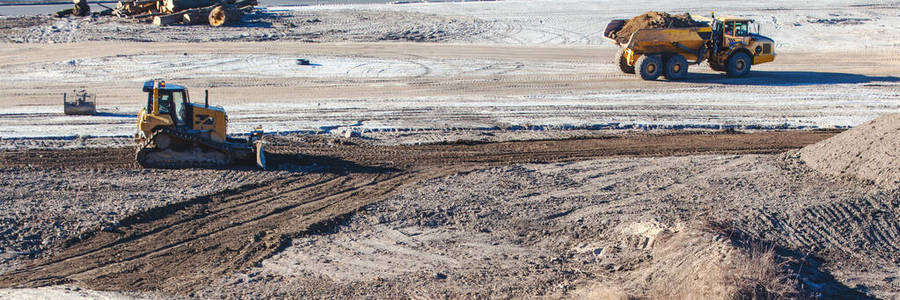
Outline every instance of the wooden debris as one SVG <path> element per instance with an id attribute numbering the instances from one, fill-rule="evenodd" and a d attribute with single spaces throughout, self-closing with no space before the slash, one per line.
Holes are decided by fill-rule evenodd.
<path id="1" fill-rule="evenodd" d="M 79 16 L 89 16 L 90 14 L 90 7 L 87 0 L 73 0 L 74 6 L 72 13 L 72 15 Z"/>
<path id="2" fill-rule="evenodd" d="M 161 7 L 163 12 L 171 13 L 178 12 L 186 9 L 206 7 L 211 6 L 220 2 L 216 0 L 162 0 L 163 5 Z"/>
<path id="3" fill-rule="evenodd" d="M 73 12 L 74 8 L 67 8 L 69 9 L 64 9 L 56 12 L 55 15 L 55 17 L 62 18 L 60 17 L 65 17 L 71 15 Z"/>
<path id="4" fill-rule="evenodd" d="M 216 27 L 240 22 L 243 15 L 243 10 L 249 9 L 258 4 L 258 0 L 120 0 L 113 12 L 116 16 L 137 19 L 149 19 L 154 25 L 161 26 L 181 23 L 190 25 L 207 24 Z M 87 1 L 85 0 L 72 0 L 76 1 Z"/>
<path id="5" fill-rule="evenodd" d="M 184 11 L 181 12 L 157 16 L 153 17 L 153 24 L 158 26 L 174 24 L 175 23 L 179 23 L 183 21 L 183 16 L 187 13 Z"/>
<path id="6" fill-rule="evenodd" d="M 219 27 L 224 25 L 229 24 L 239 23 L 243 15 L 243 11 L 232 5 L 221 5 L 215 7 L 210 13 L 208 19 L 210 26 Z"/>
<path id="7" fill-rule="evenodd" d="M 208 24 L 208 20 L 209 10 L 196 10 L 183 15 L 183 24 L 192 25 Z"/>

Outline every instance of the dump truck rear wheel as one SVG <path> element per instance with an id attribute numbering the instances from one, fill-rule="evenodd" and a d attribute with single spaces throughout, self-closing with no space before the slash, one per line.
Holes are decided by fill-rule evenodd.
<path id="1" fill-rule="evenodd" d="M 745 76 L 749 73 L 752 64 L 752 60 L 750 56 L 743 52 L 736 52 L 729 57 L 727 61 L 727 75 L 730 77 L 741 77 Z"/>
<path id="2" fill-rule="evenodd" d="M 688 69 L 688 65 L 687 61 L 685 57 L 681 55 L 674 55 L 667 60 L 665 64 L 665 69 L 664 76 L 669 80 L 676 80 L 683 79 L 687 74 Z"/>
<path id="3" fill-rule="evenodd" d="M 636 61 L 635 67 L 639 70 L 639 74 L 642 79 L 647 80 L 656 80 L 663 72 L 663 64 L 661 60 L 656 56 L 647 55 L 643 55 Z"/>
<path id="4" fill-rule="evenodd" d="M 635 67 L 628 64 L 628 61 L 626 57 L 624 49 L 619 49 L 616 54 L 614 63 L 619 67 L 620 71 L 627 74 L 635 74 Z"/>

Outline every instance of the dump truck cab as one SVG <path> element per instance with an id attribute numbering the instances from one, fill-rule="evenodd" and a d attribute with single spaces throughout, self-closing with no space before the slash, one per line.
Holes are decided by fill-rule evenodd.
<path id="1" fill-rule="evenodd" d="M 719 56 L 717 63 L 723 66 L 727 65 L 727 59 L 737 52 L 743 52 L 753 59 L 750 63 L 754 65 L 774 61 L 775 56 L 774 47 L 774 40 L 758 33 L 758 27 L 754 27 L 755 21 L 751 19 L 729 16 L 715 17 L 716 22 L 713 22 L 713 31 L 721 33 L 721 39 L 717 48 L 727 51 L 727 55 Z"/>
<path id="2" fill-rule="evenodd" d="M 146 137 L 158 128 L 163 127 L 172 127 L 205 137 L 218 142 L 224 142 L 226 138 L 225 112 L 223 108 L 204 104 L 197 104 L 191 103 L 187 87 L 175 84 L 168 84 L 164 81 L 146 81 L 143 87 L 143 92 L 147 93 L 147 105 L 138 113 L 138 121 L 139 133 Z"/>

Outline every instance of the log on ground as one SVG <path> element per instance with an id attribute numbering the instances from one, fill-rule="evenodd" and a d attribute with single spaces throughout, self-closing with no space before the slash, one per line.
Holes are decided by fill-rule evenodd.
<path id="1" fill-rule="evenodd" d="M 184 16 L 187 12 L 187 11 L 180 12 L 164 15 L 157 16 L 153 17 L 153 24 L 158 26 L 169 25 L 183 22 Z"/>
<path id="2" fill-rule="evenodd" d="M 214 27 L 222 26 L 228 24 L 232 24 L 239 23 L 243 15 L 243 11 L 233 6 L 229 5 L 230 6 L 216 6 L 210 13 L 208 17 L 209 24 Z"/>
<path id="3" fill-rule="evenodd" d="M 183 10 L 195 8 L 206 7 L 216 4 L 219 1 L 209 0 L 163 0 L 162 10 L 166 12 L 178 12 Z"/>

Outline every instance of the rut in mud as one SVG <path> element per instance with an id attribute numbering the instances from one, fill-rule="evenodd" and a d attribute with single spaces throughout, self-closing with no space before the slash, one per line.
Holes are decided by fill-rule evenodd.
<path id="1" fill-rule="evenodd" d="M 90 233 L 58 246 L 59 250 L 26 264 L 19 269 L 0 276 L 0 287 L 40 286 L 66 282 L 78 282 L 93 289 L 158 290 L 176 294 L 188 293 L 225 274 L 252 266 L 285 248 L 294 238 L 328 229 L 363 206 L 384 199 L 398 191 L 426 180 L 487 166 L 529 162 L 571 161 L 613 156 L 656 156 L 707 153 L 775 153 L 804 146 L 832 136 L 836 132 L 762 132 L 745 134 L 696 134 L 644 135 L 587 139 L 407 146 L 377 146 L 345 140 L 328 140 L 306 136 L 273 137 L 269 142 L 270 160 L 274 167 L 287 168 L 296 165 L 318 165 L 301 173 L 293 173 L 263 184 L 248 185 L 154 209 L 125 218 L 116 227 Z M 133 158 L 130 150 L 113 148 L 52 151 L 40 152 L 44 159 L 35 158 L 32 151 L 5 151 L 0 158 L 0 167 L 75 168 L 92 167 L 109 168 L 130 165 Z M 77 153 L 83 158 L 74 162 L 65 158 Z"/>

